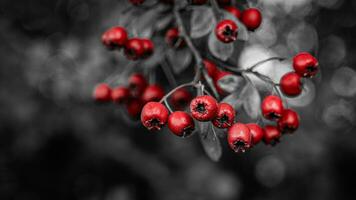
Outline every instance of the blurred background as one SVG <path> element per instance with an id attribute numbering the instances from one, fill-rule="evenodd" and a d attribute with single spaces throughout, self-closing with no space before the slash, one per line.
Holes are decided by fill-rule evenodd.
<path id="1" fill-rule="evenodd" d="M 313 51 L 320 60 L 321 74 L 306 85 L 307 92 L 292 102 L 302 117 L 301 127 L 294 135 L 285 137 L 280 144 L 273 148 L 261 144 L 245 154 L 234 154 L 223 141 L 223 156 L 220 162 L 212 162 L 205 154 L 197 137 L 182 139 L 166 132 L 149 133 L 140 126 L 131 126 L 123 121 L 114 105 L 96 105 L 91 98 L 92 88 L 120 66 L 120 56 L 107 52 L 100 42 L 101 33 L 117 22 L 120 8 L 127 2 L 118 0 L 53 0 L 19 1 L 1 0 L 0 6 L 0 200 L 76 199 L 100 200 L 162 199 L 166 200 L 187 199 L 247 199 L 251 200 L 302 199 L 322 200 L 333 199 L 352 199 L 356 194 L 353 183 L 356 177 L 356 137 L 355 133 L 356 61 L 356 0 L 262 0 L 249 2 L 261 8 L 265 17 L 261 28 L 251 36 L 250 42 L 289 57 L 300 51 Z"/>

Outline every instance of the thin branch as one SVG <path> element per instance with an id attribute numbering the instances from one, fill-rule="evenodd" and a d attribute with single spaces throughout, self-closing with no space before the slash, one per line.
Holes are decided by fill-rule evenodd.
<path id="1" fill-rule="evenodd" d="M 286 59 L 287 58 L 279 57 L 273 57 L 260 61 L 257 63 L 249 67 L 245 68 L 247 71 L 252 71 L 256 68 L 260 66 L 260 65 L 273 60 L 277 60 L 282 61 Z"/>
<path id="2" fill-rule="evenodd" d="M 162 98 L 159 102 L 161 103 L 167 100 L 173 93 L 182 88 L 188 87 L 192 86 L 193 87 L 197 84 L 193 82 L 189 82 L 191 83 L 186 83 L 178 86 L 172 90 L 163 97 Z"/>
<path id="3" fill-rule="evenodd" d="M 219 21 L 221 17 L 221 11 L 220 13 L 218 2 L 217 4 L 216 0 L 209 0 L 211 6 L 215 17 L 217 21 Z"/>
<path id="4" fill-rule="evenodd" d="M 171 114 L 172 112 L 173 114 L 173 109 L 172 109 L 167 101 L 167 99 L 166 99 L 163 101 L 165 105 Z"/>

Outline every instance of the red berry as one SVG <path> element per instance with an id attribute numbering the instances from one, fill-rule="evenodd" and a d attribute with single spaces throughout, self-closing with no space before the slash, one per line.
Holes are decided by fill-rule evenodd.
<path id="1" fill-rule="evenodd" d="M 107 102 L 111 101 L 111 89 L 107 84 L 103 83 L 102 83 L 98 85 L 94 88 L 93 97 L 96 101 L 101 102 Z"/>
<path id="2" fill-rule="evenodd" d="M 187 106 L 192 99 L 192 97 L 191 93 L 187 90 L 183 88 L 177 90 L 171 95 L 170 102 L 175 109 L 177 110 L 181 110 L 186 106 Z"/>
<path id="3" fill-rule="evenodd" d="M 166 124 L 168 117 L 169 112 L 168 111 L 166 107 L 162 104 L 157 102 L 148 102 L 143 108 L 141 114 L 141 121 L 144 126 L 149 130 L 159 130 Z"/>
<path id="4" fill-rule="evenodd" d="M 120 48 L 124 46 L 126 43 L 128 39 L 128 35 L 125 28 L 121 27 L 113 27 L 106 31 L 102 36 L 102 42 L 108 49 L 112 50 L 116 48 Z"/>
<path id="5" fill-rule="evenodd" d="M 129 88 L 131 91 L 132 96 L 137 97 L 141 96 L 144 91 L 146 88 L 148 84 L 145 78 L 142 74 L 136 73 L 135 73 L 131 75 L 128 80 L 129 86 Z"/>
<path id="6" fill-rule="evenodd" d="M 145 52 L 142 40 L 138 38 L 133 38 L 128 40 L 125 46 L 125 55 L 126 55 L 128 59 L 132 60 L 136 60 L 143 57 L 143 56 Z"/>
<path id="7" fill-rule="evenodd" d="M 149 39 L 141 39 L 141 40 L 143 47 L 144 51 L 143 56 L 143 58 L 147 58 L 149 57 L 153 54 L 154 50 L 154 46 L 153 42 Z"/>
<path id="8" fill-rule="evenodd" d="M 271 120 L 276 120 L 280 118 L 282 116 L 284 108 L 283 105 L 282 101 L 279 96 L 269 95 L 271 96 L 267 96 L 263 101 L 261 105 L 262 113 L 265 118 Z"/>
<path id="9" fill-rule="evenodd" d="M 286 74 L 281 78 L 280 83 L 280 87 L 283 93 L 289 96 L 298 96 L 302 91 L 302 87 L 301 79 L 299 75 L 293 72 L 291 72 Z"/>
<path id="10" fill-rule="evenodd" d="M 190 110 L 192 114 L 193 118 L 194 118 L 199 121 L 211 121 L 216 116 L 218 108 L 217 102 L 213 97 L 206 95 L 202 95 L 204 96 L 199 96 L 193 99 L 190 104 Z"/>
<path id="11" fill-rule="evenodd" d="M 145 90 L 142 95 L 142 101 L 145 102 L 152 102 L 152 101 L 156 102 L 160 101 L 165 94 L 164 89 L 160 86 L 156 84 L 152 84 L 154 85 L 149 85 Z"/>
<path id="12" fill-rule="evenodd" d="M 127 112 L 129 116 L 135 119 L 138 119 L 141 113 L 143 107 L 143 103 L 142 102 L 140 99 L 134 98 L 127 102 L 126 106 Z"/>
<path id="13" fill-rule="evenodd" d="M 318 65 L 319 67 L 318 60 L 310 54 L 305 52 L 301 52 L 303 53 L 300 53 L 293 58 L 293 66 L 296 73 L 303 77 L 312 77 L 316 75 L 318 71 Z"/>
<path id="14" fill-rule="evenodd" d="M 143 4 L 145 0 L 128 0 L 134 5 L 139 5 Z"/>
<path id="15" fill-rule="evenodd" d="M 191 4 L 196 5 L 202 5 L 206 3 L 207 3 L 208 0 L 191 0 Z"/>
<path id="16" fill-rule="evenodd" d="M 259 125 L 252 123 L 248 124 L 245 125 L 250 129 L 250 130 L 252 137 L 252 141 L 253 145 L 255 145 L 259 143 L 263 138 L 264 136 L 264 132 L 263 127 L 262 129 Z"/>
<path id="17" fill-rule="evenodd" d="M 223 96 L 227 94 L 227 92 L 222 89 L 219 85 L 218 83 L 220 79 L 221 80 L 223 78 L 228 75 L 231 75 L 231 73 L 226 71 L 218 71 L 214 78 L 214 84 L 216 89 L 219 94 Z"/>
<path id="18" fill-rule="evenodd" d="M 278 126 L 280 131 L 284 133 L 291 133 L 298 129 L 299 125 L 299 118 L 298 114 L 294 111 L 290 109 L 285 109 L 282 116 L 278 121 Z"/>
<path id="19" fill-rule="evenodd" d="M 241 14 L 240 10 L 233 6 L 225 6 L 224 9 L 228 12 L 234 16 L 238 19 L 240 19 L 242 14 Z"/>
<path id="20" fill-rule="evenodd" d="M 128 88 L 124 87 L 121 86 L 121 87 L 114 88 L 111 93 L 111 97 L 113 102 L 118 103 L 123 103 L 128 101 L 130 97 L 130 92 Z"/>
<path id="21" fill-rule="evenodd" d="M 215 34 L 218 39 L 219 40 L 224 43 L 229 43 L 234 41 L 237 39 L 238 31 L 238 27 L 235 22 L 231 20 L 226 19 L 221 21 L 217 24 L 217 25 L 215 29 Z"/>
<path id="22" fill-rule="evenodd" d="M 260 26 L 262 21 L 262 17 L 261 13 L 258 9 L 254 8 L 250 8 L 245 10 L 242 12 L 241 20 L 245 25 L 248 29 L 248 30 L 253 31 L 256 29 Z"/>
<path id="23" fill-rule="evenodd" d="M 234 150 L 236 152 L 244 152 L 251 147 L 252 138 L 251 135 L 249 128 L 245 125 L 241 123 L 237 123 L 235 124 L 229 128 L 228 133 L 228 141 L 230 148 Z"/>
<path id="24" fill-rule="evenodd" d="M 166 32 L 165 39 L 166 42 L 169 46 L 174 47 L 183 47 L 185 43 L 184 42 L 183 38 L 180 36 L 179 29 L 176 27 L 172 28 L 171 28 Z"/>
<path id="25" fill-rule="evenodd" d="M 206 69 L 209 76 L 214 79 L 215 75 L 218 73 L 218 69 L 215 63 L 209 60 L 205 59 L 204 58 L 203 62 L 205 69 Z"/>
<path id="26" fill-rule="evenodd" d="M 265 144 L 269 144 L 273 146 L 277 144 L 278 143 L 281 136 L 281 133 L 277 127 L 269 125 L 266 125 L 264 129 L 264 140 Z"/>
<path id="27" fill-rule="evenodd" d="M 192 134 L 193 131 L 195 126 L 194 121 L 190 115 L 185 112 L 181 111 L 177 111 L 170 114 L 170 115 L 168 119 L 168 126 L 171 131 L 171 132 L 180 137 L 186 137 Z"/>
<path id="28" fill-rule="evenodd" d="M 219 128 L 227 128 L 231 126 L 234 122 L 235 116 L 235 111 L 233 107 L 229 104 L 225 103 L 222 103 L 218 104 L 218 109 L 217 114 L 213 121 L 212 120 L 213 125 Z"/>

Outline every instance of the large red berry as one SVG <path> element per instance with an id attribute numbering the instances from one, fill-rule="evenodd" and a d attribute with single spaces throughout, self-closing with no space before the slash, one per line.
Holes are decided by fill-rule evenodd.
<path id="1" fill-rule="evenodd" d="M 240 19 L 242 14 L 241 13 L 239 9 L 233 6 L 225 6 L 224 9 L 228 12 L 234 16 L 238 19 Z"/>
<path id="2" fill-rule="evenodd" d="M 299 125 L 299 118 L 298 114 L 294 111 L 290 109 L 285 109 L 282 116 L 278 121 L 278 126 L 281 132 L 282 131 L 284 133 L 291 133 L 298 129 Z"/>
<path id="3" fill-rule="evenodd" d="M 114 88 L 111 93 L 111 97 L 113 102 L 118 103 L 123 103 L 128 101 L 130 97 L 130 90 L 128 88 L 120 86 L 121 87 Z"/>
<path id="4" fill-rule="evenodd" d="M 228 93 L 222 89 L 219 85 L 218 82 L 219 84 L 219 80 L 220 80 L 226 76 L 229 75 L 231 75 L 231 73 L 226 71 L 218 71 L 215 76 L 214 79 L 214 84 L 216 89 L 219 94 L 224 96 L 225 95 Z"/>
<path id="5" fill-rule="evenodd" d="M 265 118 L 271 120 L 276 120 L 280 118 L 282 116 L 284 108 L 283 105 L 282 101 L 279 96 L 269 95 L 271 96 L 267 96 L 263 101 L 261 105 L 262 113 Z"/>
<path id="6" fill-rule="evenodd" d="M 146 38 L 142 39 L 141 40 L 143 47 L 144 51 L 143 56 L 143 58 L 146 58 L 150 56 L 154 53 L 154 46 L 153 42 L 149 39 L 144 39 Z"/>
<path id="7" fill-rule="evenodd" d="M 184 42 L 183 38 L 180 36 L 179 29 L 176 27 L 172 28 L 171 28 L 166 32 L 165 39 L 166 42 L 169 46 L 174 47 L 183 47 L 185 43 Z"/>
<path id="8" fill-rule="evenodd" d="M 183 88 L 177 90 L 171 95 L 170 102 L 172 105 L 176 110 L 180 110 L 184 109 L 185 105 L 186 107 L 192 99 L 192 97 L 191 93 L 187 90 Z"/>
<path id="9" fill-rule="evenodd" d="M 126 107 L 127 112 L 129 116 L 135 119 L 138 119 L 141 113 L 143 106 L 143 104 L 141 100 L 136 98 L 132 99 L 129 99 L 131 100 L 127 102 Z"/>
<path id="10" fill-rule="evenodd" d="M 250 31 L 254 31 L 255 30 L 261 25 L 262 21 L 262 17 L 261 13 L 258 9 L 254 8 L 250 8 L 245 10 L 244 10 L 241 17 L 241 20 Z"/>
<path id="11" fill-rule="evenodd" d="M 278 143 L 281 136 L 281 133 L 277 127 L 269 125 L 266 125 L 264 129 L 264 140 L 265 144 L 276 145 Z"/>
<path id="12" fill-rule="evenodd" d="M 218 109 L 217 114 L 213 121 L 212 120 L 213 125 L 219 128 L 227 128 L 231 126 L 234 122 L 235 116 L 235 111 L 233 107 L 230 104 L 226 103 L 219 103 L 218 105 Z"/>
<path id="13" fill-rule="evenodd" d="M 111 101 L 111 89 L 107 84 L 103 83 L 101 83 L 96 86 L 93 92 L 93 98 L 98 102 L 107 102 Z"/>
<path id="14" fill-rule="evenodd" d="M 142 98 L 143 102 L 149 102 L 153 101 L 156 102 L 160 101 L 165 94 L 164 89 L 160 86 L 156 84 L 152 84 L 154 85 L 149 85 L 145 90 L 142 95 Z"/>
<path id="15" fill-rule="evenodd" d="M 205 59 L 204 58 L 203 62 L 205 69 L 206 69 L 209 76 L 214 79 L 215 75 L 218 73 L 218 69 L 215 63 L 209 60 Z"/>
<path id="16" fill-rule="evenodd" d="M 145 0 L 128 0 L 134 5 L 139 5 L 143 4 Z"/>
<path id="17" fill-rule="evenodd" d="M 228 43 L 235 41 L 237 39 L 238 31 L 238 27 L 234 21 L 227 19 L 220 21 L 217 25 L 215 29 L 215 34 L 216 36 L 221 42 Z"/>
<path id="18" fill-rule="evenodd" d="M 250 131 L 250 129 L 245 125 L 241 123 L 237 123 L 235 124 L 229 128 L 228 133 L 228 143 L 230 147 L 231 148 L 236 152 L 244 152 L 251 147 L 252 141 L 252 137 Z"/>
<path id="19" fill-rule="evenodd" d="M 160 130 L 166 123 L 167 122 L 169 113 L 167 109 L 163 104 L 156 102 L 148 102 L 143 108 L 141 114 L 141 121 L 142 123 L 147 129 L 152 130 Z"/>
<path id="20" fill-rule="evenodd" d="M 116 48 L 120 48 L 124 46 L 126 43 L 128 39 L 128 35 L 125 28 L 121 27 L 113 27 L 106 31 L 102 36 L 102 42 L 108 49 L 112 50 Z"/>
<path id="21" fill-rule="evenodd" d="M 131 92 L 132 96 L 137 97 L 141 96 L 144 91 L 146 88 L 148 84 L 147 81 L 143 75 L 138 73 L 135 73 L 131 75 L 128 80 L 129 86 L 129 88 Z"/>
<path id="22" fill-rule="evenodd" d="M 255 145 L 259 143 L 263 138 L 264 136 L 264 132 L 263 128 L 261 128 L 258 124 L 252 123 L 248 124 L 245 125 L 250 129 L 250 130 L 252 137 L 252 141 L 253 145 Z"/>
<path id="23" fill-rule="evenodd" d="M 312 77 L 316 75 L 318 71 L 318 65 L 319 67 L 318 60 L 310 54 L 306 52 L 301 52 L 303 53 L 300 53 L 293 58 L 293 66 L 296 73 L 303 77 Z"/>
<path id="24" fill-rule="evenodd" d="M 191 135 L 194 130 L 195 126 L 194 121 L 191 116 L 187 113 L 182 111 L 178 111 L 171 113 L 168 119 L 168 126 L 171 131 L 171 132 L 180 137 L 186 137 L 190 135 Z"/>
<path id="25" fill-rule="evenodd" d="M 132 38 L 128 40 L 125 46 L 125 55 L 126 55 L 128 59 L 132 60 L 136 60 L 143 57 L 145 51 L 142 40 L 138 38 Z"/>
<path id="26" fill-rule="evenodd" d="M 194 118 L 199 121 L 210 121 L 215 118 L 216 114 L 217 114 L 218 106 L 217 102 L 213 97 L 206 95 L 202 95 L 204 96 L 199 96 L 193 99 L 190 104 L 190 110 L 192 114 L 193 118 Z"/>
<path id="27" fill-rule="evenodd" d="M 292 72 L 286 74 L 281 78 L 280 83 L 280 87 L 283 93 L 289 96 L 296 96 L 302 93 L 302 85 L 300 76 L 296 73 Z"/>

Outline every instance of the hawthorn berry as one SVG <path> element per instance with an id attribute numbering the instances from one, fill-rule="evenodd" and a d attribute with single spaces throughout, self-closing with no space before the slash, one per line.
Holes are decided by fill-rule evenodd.
<path id="1" fill-rule="evenodd" d="M 241 20 L 245 26 L 246 26 L 248 30 L 253 31 L 255 30 L 261 25 L 262 21 L 262 17 L 261 13 L 258 9 L 254 8 L 250 8 L 245 10 L 242 12 Z"/>
<path id="2" fill-rule="evenodd" d="M 147 58 L 151 56 L 154 52 L 154 46 L 153 42 L 149 39 L 144 38 L 142 39 L 141 40 L 144 51 L 143 56 L 143 58 Z"/>
<path id="3" fill-rule="evenodd" d="M 218 83 L 219 81 L 220 80 L 226 76 L 229 75 L 233 74 L 232 73 L 225 71 L 218 71 L 215 76 L 213 82 L 214 80 L 214 85 L 218 93 L 223 96 L 226 95 L 227 92 L 222 89 L 219 85 Z"/>
<path id="4" fill-rule="evenodd" d="M 103 34 L 101 40 L 102 38 L 102 43 L 110 50 L 116 49 L 119 48 L 124 47 L 128 39 L 128 35 L 125 28 L 117 26 L 118 27 L 113 27 L 108 30 L 105 32 Z"/>
<path id="5" fill-rule="evenodd" d="M 299 118 L 298 114 L 294 111 L 290 109 L 285 109 L 282 116 L 278 121 L 278 126 L 279 130 L 283 133 L 292 133 L 299 128 Z"/>
<path id="6" fill-rule="evenodd" d="M 181 88 L 172 93 L 170 100 L 170 102 L 175 109 L 177 110 L 181 110 L 186 106 L 187 106 L 192 99 L 192 95 L 191 94 L 187 89 Z"/>
<path id="7" fill-rule="evenodd" d="M 293 58 L 293 67 L 296 73 L 303 77 L 312 77 L 316 75 L 318 71 L 318 65 L 319 67 L 318 60 L 310 54 L 306 52 L 301 52 L 303 53 L 300 53 Z"/>
<path id="8" fill-rule="evenodd" d="M 93 92 L 93 98 L 98 102 L 109 102 L 111 99 L 111 89 L 107 84 L 103 83 L 101 83 L 96 86 Z"/>
<path id="9" fill-rule="evenodd" d="M 142 97 L 141 97 L 143 102 L 155 102 L 160 101 L 162 97 L 163 97 L 165 93 L 163 88 L 160 86 L 156 84 L 152 84 L 154 85 L 149 85 L 145 90 L 142 95 Z"/>
<path id="10" fill-rule="evenodd" d="M 241 15 L 242 15 L 239 9 L 233 6 L 225 6 L 224 9 L 228 12 L 234 16 L 238 19 L 241 19 Z"/>
<path id="11" fill-rule="evenodd" d="M 249 123 L 251 124 L 246 124 L 246 125 L 250 130 L 252 138 L 252 144 L 255 145 L 259 143 L 263 138 L 264 136 L 264 132 L 263 128 L 259 126 L 260 125 L 253 123 Z"/>
<path id="12" fill-rule="evenodd" d="M 172 47 L 179 47 L 177 48 L 183 47 L 185 43 L 183 39 L 180 35 L 178 27 L 175 27 L 171 28 L 167 31 L 165 36 L 165 40 L 168 45 Z"/>
<path id="13" fill-rule="evenodd" d="M 216 116 L 212 121 L 213 125 L 219 128 L 226 128 L 230 127 L 234 123 L 235 115 L 235 111 L 233 107 L 229 104 L 227 103 L 219 103 L 218 106 L 218 108 Z"/>
<path id="14" fill-rule="evenodd" d="M 236 40 L 237 39 L 238 31 L 238 27 L 234 21 L 227 19 L 220 21 L 217 25 L 215 29 L 215 34 L 218 39 L 219 40 L 224 43 L 230 43 Z"/>
<path id="15" fill-rule="evenodd" d="M 145 0 L 128 0 L 134 5 L 139 5 L 143 4 Z"/>
<path id="16" fill-rule="evenodd" d="M 128 40 L 125 46 L 125 54 L 128 59 L 132 60 L 136 60 L 143 57 L 145 52 L 144 46 L 142 40 L 138 38 L 132 38 Z"/>
<path id="17" fill-rule="evenodd" d="M 140 99 L 136 98 L 132 99 L 129 99 L 131 100 L 126 103 L 126 109 L 129 116 L 134 119 L 138 119 L 141 113 L 143 107 L 143 103 Z"/>
<path id="18" fill-rule="evenodd" d="M 131 75 L 128 80 L 129 86 L 130 92 L 131 90 L 131 95 L 135 97 L 141 96 L 141 95 L 144 91 L 146 88 L 148 84 L 147 81 L 143 75 L 138 73 L 135 73 Z"/>
<path id="19" fill-rule="evenodd" d="M 236 152 L 244 152 L 251 147 L 252 143 L 252 138 L 250 130 L 247 126 L 241 123 L 237 123 L 233 125 L 228 129 L 228 136 L 227 134 L 228 139 L 228 143 L 231 149 L 232 149 Z"/>
<path id="20" fill-rule="evenodd" d="M 283 105 L 282 101 L 279 96 L 271 95 L 269 96 L 267 96 L 263 101 L 261 105 L 262 113 L 265 118 L 271 120 L 276 120 L 280 118 L 282 116 L 284 108 Z"/>
<path id="21" fill-rule="evenodd" d="M 283 93 L 289 96 L 298 96 L 302 91 L 302 85 L 300 76 L 297 73 L 291 72 L 286 74 L 281 78 L 280 83 L 280 87 Z"/>
<path id="22" fill-rule="evenodd" d="M 193 99 L 190 104 L 190 110 L 192 114 L 193 118 L 194 118 L 199 121 L 210 121 L 215 118 L 216 114 L 217 114 L 218 106 L 217 102 L 213 97 L 206 95 L 202 95 L 204 96 L 199 96 Z"/>
<path id="23" fill-rule="evenodd" d="M 204 58 L 203 63 L 205 68 L 209 76 L 214 79 L 215 76 L 218 72 L 219 71 L 215 63 L 209 60 L 205 59 Z"/>
<path id="24" fill-rule="evenodd" d="M 186 137 L 190 135 L 191 135 L 194 130 L 195 126 L 194 121 L 191 116 L 187 113 L 182 111 L 178 111 L 171 113 L 168 118 L 168 128 L 169 128 L 171 132 L 180 137 Z"/>
<path id="25" fill-rule="evenodd" d="M 264 140 L 265 144 L 274 146 L 275 145 L 278 143 L 281 136 L 281 133 L 277 127 L 270 125 L 266 125 L 264 129 Z"/>
<path id="26" fill-rule="evenodd" d="M 111 93 L 111 98 L 113 102 L 118 103 L 123 103 L 128 101 L 130 97 L 130 90 L 128 88 L 121 86 L 120 87 L 114 88 Z"/>
<path id="27" fill-rule="evenodd" d="M 160 130 L 166 123 L 168 119 L 169 112 L 166 107 L 162 104 L 157 102 L 148 102 L 143 108 L 141 114 L 141 121 L 144 126 L 149 130 Z"/>

